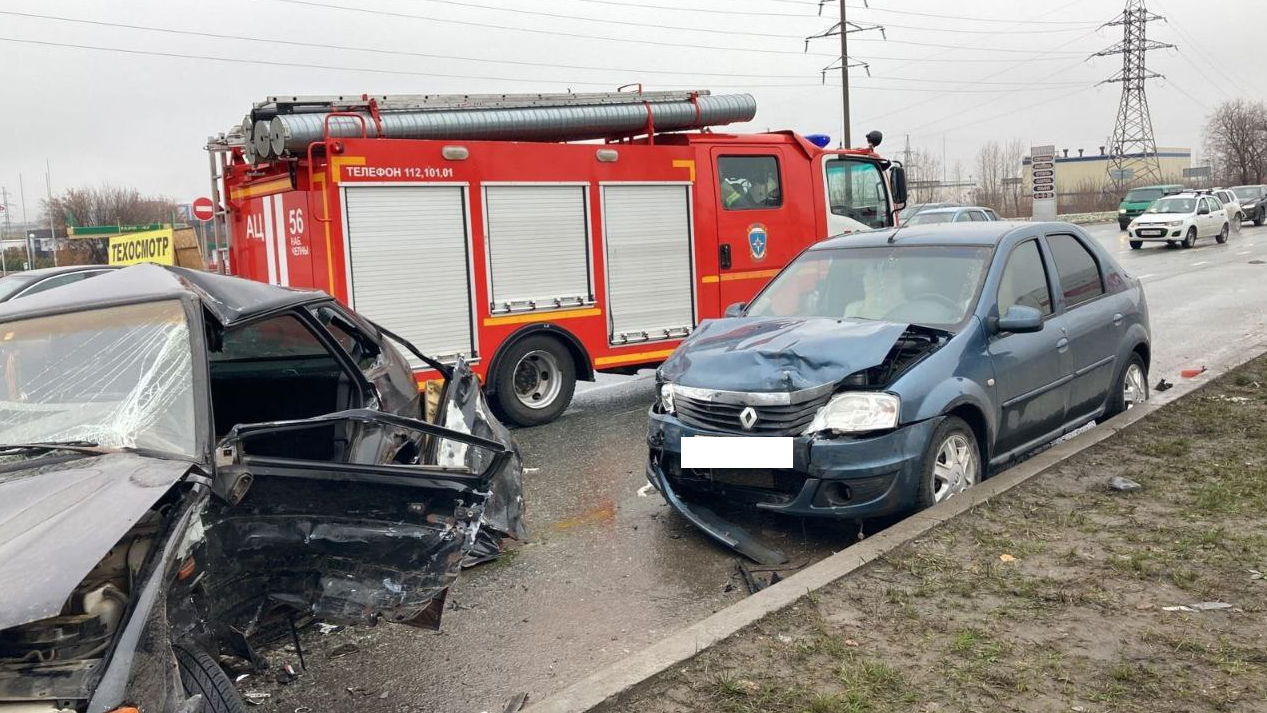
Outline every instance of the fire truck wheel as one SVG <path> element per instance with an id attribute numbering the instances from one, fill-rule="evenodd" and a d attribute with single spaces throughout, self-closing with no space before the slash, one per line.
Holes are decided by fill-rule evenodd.
<path id="1" fill-rule="evenodd" d="M 530 426 L 547 423 L 558 417 L 571 402 L 576 384 L 576 368 L 569 350 L 556 339 L 548 336 L 530 336 L 513 344 L 500 358 L 494 380 L 496 405 L 507 419 L 519 425 Z"/>

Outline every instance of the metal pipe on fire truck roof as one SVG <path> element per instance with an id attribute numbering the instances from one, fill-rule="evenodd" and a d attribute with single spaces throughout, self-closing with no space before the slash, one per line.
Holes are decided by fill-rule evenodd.
<path id="1" fill-rule="evenodd" d="M 756 101 L 750 94 L 704 95 L 685 101 L 632 101 L 621 104 L 539 106 L 528 107 L 379 111 L 383 137 L 407 139 L 574 141 L 638 135 L 650 124 L 657 132 L 689 130 L 751 120 L 756 114 Z M 260 155 L 302 154 L 308 145 L 324 138 L 326 113 L 299 113 L 274 115 L 270 123 L 270 141 L 267 149 L 255 148 Z M 347 116 L 331 118 L 329 125 L 331 137 L 360 137 L 363 130 L 361 122 Z M 370 138 L 378 135 L 377 123 L 366 111 L 364 130 Z"/>

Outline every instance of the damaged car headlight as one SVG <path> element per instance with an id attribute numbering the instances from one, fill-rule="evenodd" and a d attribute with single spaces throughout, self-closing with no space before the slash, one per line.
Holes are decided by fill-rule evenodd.
<path id="1" fill-rule="evenodd" d="M 893 394 L 874 392 L 846 392 L 835 396 L 821 408 L 805 431 L 806 435 L 828 431 L 840 433 L 854 433 L 890 429 L 896 427 L 900 408 L 900 399 Z"/>
<path id="2" fill-rule="evenodd" d="M 668 383 L 663 383 L 659 385 L 659 402 L 662 409 L 665 413 L 671 414 L 675 413 L 674 397 L 672 384 Z"/>

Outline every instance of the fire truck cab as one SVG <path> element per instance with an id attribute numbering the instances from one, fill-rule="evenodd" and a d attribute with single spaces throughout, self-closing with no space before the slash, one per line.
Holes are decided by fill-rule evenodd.
<path id="1" fill-rule="evenodd" d="M 659 124 L 620 129 L 564 126 L 544 140 L 510 107 L 428 107 L 420 113 L 504 114 L 492 131 L 441 128 L 439 136 L 391 128 L 391 100 L 354 108 L 323 100 L 322 134 L 298 151 L 299 130 L 252 118 L 240 135 L 223 135 L 211 142 L 215 196 L 227 241 L 218 266 L 233 274 L 281 285 L 323 289 L 441 362 L 462 357 L 474 366 L 500 415 L 525 426 L 555 419 L 570 403 L 576 383 L 602 371 L 629 372 L 661 363 L 700 320 L 721 316 L 729 305 L 744 302 L 805 247 L 828 236 L 891 226 L 906 197 L 903 171 L 875 153 L 874 148 L 831 150 L 792 132 L 731 134 L 708 131 L 702 106 L 678 124 L 652 111 L 685 99 L 621 93 L 626 98 L 598 106 L 632 108 Z M 436 377 L 421 361 L 414 363 L 420 383 Z M 568 98 L 547 106 L 579 109 L 585 100 Z M 665 133 L 664 123 L 692 130 Z"/>

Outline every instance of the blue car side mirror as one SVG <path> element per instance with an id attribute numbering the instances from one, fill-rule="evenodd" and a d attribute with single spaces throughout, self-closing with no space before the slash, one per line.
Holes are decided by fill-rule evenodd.
<path id="1" fill-rule="evenodd" d="M 727 307 L 724 312 L 724 316 L 728 318 L 733 317 L 738 317 L 743 316 L 743 312 L 746 307 L 746 303 L 742 302 L 736 302 Z"/>
<path id="2" fill-rule="evenodd" d="M 1043 327 L 1043 315 L 1041 311 L 1035 308 L 1023 305 L 1015 304 L 1010 307 L 1005 315 L 999 318 L 997 322 L 997 331 L 1015 333 L 1029 333 L 1041 331 Z"/>

